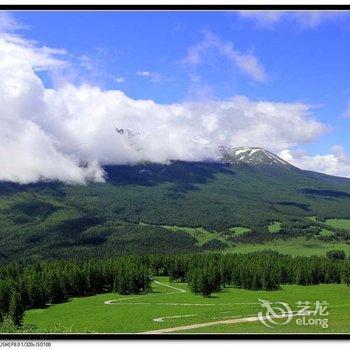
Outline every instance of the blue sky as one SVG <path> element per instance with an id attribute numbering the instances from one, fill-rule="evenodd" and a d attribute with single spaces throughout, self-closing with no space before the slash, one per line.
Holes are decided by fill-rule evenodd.
<path id="1" fill-rule="evenodd" d="M 342 144 L 350 153 L 350 140 L 347 131 L 350 126 L 350 120 L 343 117 L 350 100 L 350 44 L 350 16 L 342 15 L 322 20 L 311 26 L 301 21 L 283 18 L 275 23 L 263 25 L 252 18 L 246 18 L 234 12 L 46 12 L 16 12 L 15 17 L 29 27 L 23 31 L 25 35 L 49 47 L 63 48 L 76 57 L 87 56 L 94 72 L 87 70 L 81 79 L 94 82 L 107 89 L 120 89 L 134 99 L 151 99 L 163 104 L 187 100 L 208 98 L 223 99 L 236 95 L 244 95 L 255 100 L 302 102 L 316 106 L 315 113 L 319 120 L 331 125 L 333 130 L 322 137 L 321 142 L 307 146 L 311 151 L 325 152 L 334 144 Z M 256 56 L 265 69 L 267 78 L 263 81 L 256 81 L 219 55 L 210 54 L 195 68 L 183 63 L 189 49 L 203 41 L 207 30 L 226 42 L 231 42 L 235 49 L 244 53 L 250 52 Z"/>
<path id="2" fill-rule="evenodd" d="M 26 39 L 36 41 L 34 45 L 65 50 L 62 55 L 70 67 L 55 74 L 49 68 L 35 71 L 47 88 L 56 88 L 68 81 L 77 86 L 84 83 L 99 87 L 103 90 L 122 90 L 129 98 L 152 100 L 161 105 L 176 103 L 218 101 L 224 101 L 237 96 L 245 96 L 251 101 L 267 101 L 277 104 L 281 102 L 308 105 L 310 117 L 323 125 L 325 130 L 293 144 L 295 150 L 305 152 L 311 157 L 316 155 L 327 156 L 332 147 L 342 148 L 340 158 L 350 169 L 350 140 L 348 136 L 350 123 L 350 65 L 350 13 L 334 12 L 215 12 L 54 12 L 19 11 L 10 13 L 13 23 L 5 28 Z M 287 127 L 282 132 L 286 134 L 297 131 Z M 301 163 L 311 160 L 304 155 Z M 328 158 L 322 158 L 324 164 Z M 327 172 L 320 166 L 319 170 Z"/>

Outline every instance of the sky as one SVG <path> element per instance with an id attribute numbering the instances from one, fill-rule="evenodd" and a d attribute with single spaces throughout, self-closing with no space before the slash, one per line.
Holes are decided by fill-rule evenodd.
<path id="1" fill-rule="evenodd" d="M 220 159 L 219 146 L 254 146 L 266 148 L 298 167 L 339 176 L 350 177 L 350 71 L 348 67 L 350 60 L 350 12 L 247 11 L 131 12 L 34 12 L 0 12 L 0 157 L 1 163 L 0 180 L 27 183 L 45 180 L 57 180 L 72 183 L 84 183 L 88 181 L 105 181 L 103 165 L 136 163 L 140 161 L 167 162 L 174 159 L 195 161 Z"/>

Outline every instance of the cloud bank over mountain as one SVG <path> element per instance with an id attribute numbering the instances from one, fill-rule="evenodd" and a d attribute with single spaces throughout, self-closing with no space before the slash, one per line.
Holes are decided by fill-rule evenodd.
<path id="1" fill-rule="evenodd" d="M 220 155 L 218 149 L 219 145 L 236 146 L 254 146 L 266 148 L 279 154 L 296 165 L 335 174 L 350 176 L 350 161 L 346 156 L 340 157 L 335 154 L 313 158 L 309 156 L 297 156 L 290 151 L 296 146 L 313 141 L 329 128 L 315 119 L 310 106 L 302 103 L 288 103 L 250 100 L 242 95 L 222 101 L 191 102 L 163 105 L 150 100 L 134 100 L 118 90 L 103 90 L 97 86 L 87 84 L 76 86 L 66 83 L 54 89 L 45 87 L 39 72 L 46 71 L 56 75 L 70 65 L 69 56 L 65 50 L 44 47 L 15 34 L 1 33 L 0 41 L 0 180 L 28 183 L 44 180 L 57 180 L 72 183 L 84 183 L 88 181 L 104 181 L 103 165 L 130 164 L 142 161 L 165 162 L 172 160 L 198 161 L 219 159 Z M 323 166 L 332 158 L 333 165 L 329 167 Z M 16 24 L 9 22 L 4 27 Z M 348 164 L 344 171 L 343 163 Z"/>
<path id="2" fill-rule="evenodd" d="M 318 154 L 311 156 L 303 152 L 294 151 L 290 150 L 286 150 L 282 151 L 279 155 L 285 160 L 291 163 L 300 168 L 305 169 L 316 171 L 332 175 L 340 176 L 345 177 L 350 177 L 350 158 L 345 152 L 342 146 L 338 145 L 334 145 L 330 150 L 330 154 L 322 155 Z"/>

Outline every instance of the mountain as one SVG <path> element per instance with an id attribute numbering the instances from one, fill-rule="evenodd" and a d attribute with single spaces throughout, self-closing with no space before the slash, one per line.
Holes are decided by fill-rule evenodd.
<path id="1" fill-rule="evenodd" d="M 267 226 L 270 222 L 279 221 L 286 229 L 284 234 L 309 234 L 320 224 L 310 223 L 309 216 L 348 218 L 350 214 L 350 179 L 331 176 L 299 169 L 289 164 L 270 152 L 260 148 L 235 148 L 221 147 L 222 160 L 218 162 L 194 162 L 174 161 L 167 164 L 144 164 L 111 166 L 105 167 L 107 183 L 90 183 L 86 185 L 70 185 L 57 182 L 23 185 L 7 182 L 0 183 L 0 262 L 21 258 L 26 259 L 49 257 L 100 255 L 134 252 L 200 251 L 204 248 L 199 239 L 186 228 L 202 228 L 210 238 L 218 237 L 220 241 L 213 239 L 205 248 L 218 248 L 224 237 L 228 237 L 233 241 L 239 239 L 230 237 L 230 228 L 240 226 L 248 228 L 252 234 L 242 236 L 241 240 L 269 239 Z"/>
<path id="2" fill-rule="evenodd" d="M 255 166 L 258 165 L 269 165 L 287 167 L 291 169 L 292 165 L 282 159 L 269 151 L 262 148 L 254 147 L 239 147 L 233 148 L 225 146 L 222 146 L 219 148 L 224 160 L 230 164 L 238 164 L 242 163 Z"/>

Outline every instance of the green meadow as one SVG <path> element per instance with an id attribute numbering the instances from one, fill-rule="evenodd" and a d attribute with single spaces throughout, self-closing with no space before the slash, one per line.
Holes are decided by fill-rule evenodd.
<path id="1" fill-rule="evenodd" d="M 35 309 L 29 310 L 25 313 L 24 324 L 32 326 L 35 332 L 72 333 L 134 333 L 165 330 L 165 333 L 208 332 L 238 333 L 253 332 L 263 333 L 272 332 L 348 332 L 350 325 L 350 288 L 344 285 L 327 285 L 307 286 L 283 285 L 279 291 L 252 291 L 234 288 L 227 288 L 209 298 L 192 294 L 184 283 L 170 283 L 167 277 L 157 277 L 152 286 L 152 292 L 147 294 L 126 296 L 111 293 L 79 298 L 74 298 L 65 303 L 53 305 L 43 309 Z M 298 310 L 297 301 L 307 301 L 311 303 L 311 309 L 315 310 L 317 301 L 327 301 L 328 305 L 327 311 L 329 315 L 325 316 L 328 320 L 328 328 L 323 328 L 319 325 L 297 326 L 296 321 L 297 316 L 293 317 L 287 325 L 276 325 L 271 329 L 256 320 L 249 322 L 241 321 L 245 316 L 255 317 L 260 311 L 264 313 L 264 308 L 260 305 L 259 298 L 270 301 L 288 303 L 293 312 Z M 167 328 L 182 327 L 188 325 L 192 329 L 176 329 L 169 331 Z M 229 324 L 222 324 L 222 322 L 236 319 L 240 322 Z M 278 323 L 287 321 L 281 318 Z M 306 320 L 313 317 L 309 316 Z"/>
<path id="2" fill-rule="evenodd" d="M 326 224 L 332 227 L 339 229 L 350 230 L 350 219 L 329 219 L 325 221 Z"/>
<path id="3" fill-rule="evenodd" d="M 273 224 L 268 225 L 268 229 L 270 233 L 276 233 L 280 231 L 281 227 L 281 222 L 275 221 L 277 222 L 271 223 Z"/>
<path id="4" fill-rule="evenodd" d="M 221 237 L 220 237 L 218 233 L 214 231 L 209 231 L 201 227 L 197 227 L 193 228 L 191 227 L 187 227 L 173 226 L 163 225 L 162 227 L 170 231 L 176 232 L 179 231 L 185 232 L 189 234 L 197 240 L 198 244 L 198 245 L 202 245 L 207 242 L 213 239 L 218 239 L 224 242 L 225 240 Z"/>
<path id="5" fill-rule="evenodd" d="M 229 230 L 235 235 L 243 235 L 252 231 L 250 229 L 245 227 L 237 226 L 238 227 L 233 227 Z"/>
<path id="6" fill-rule="evenodd" d="M 197 240 L 198 245 L 202 245 L 212 240 L 217 239 L 228 245 L 224 252 L 237 253 L 248 253 L 256 251 L 273 250 L 280 252 L 282 254 L 288 254 L 292 256 L 309 256 L 316 255 L 325 256 L 328 251 L 333 250 L 344 250 L 347 255 L 350 256 L 350 245 L 343 241 L 333 241 L 325 242 L 320 240 L 316 237 L 312 238 L 300 237 L 281 239 L 277 239 L 261 243 L 243 243 L 233 244 L 232 241 L 227 240 L 227 236 L 221 236 L 218 232 L 205 230 L 201 227 L 196 228 L 173 226 L 161 226 L 171 231 L 183 231 L 189 234 Z M 338 229 L 343 229 L 350 228 L 350 220 L 342 219 L 328 219 L 325 223 L 331 227 Z M 240 236 L 252 231 L 248 228 L 240 226 L 236 226 L 228 230 L 235 236 Z M 280 221 L 276 221 L 267 226 L 270 233 L 278 233 L 282 225 Z M 332 236 L 334 233 L 328 229 L 322 228 L 320 232 L 320 236 Z M 307 217 L 311 220 L 316 221 L 316 217 Z"/>
<path id="7" fill-rule="evenodd" d="M 288 254 L 292 256 L 308 256 L 317 255 L 324 256 L 328 251 L 333 250 L 344 250 L 349 257 L 350 245 L 343 242 L 323 242 L 315 238 L 308 239 L 304 237 L 298 237 L 296 238 L 289 239 L 283 240 L 276 240 L 263 243 L 251 244 L 246 244 L 244 243 L 238 244 L 234 247 L 229 248 L 224 252 L 237 253 L 247 253 L 256 251 L 271 250 L 277 251 L 283 254 Z"/>

